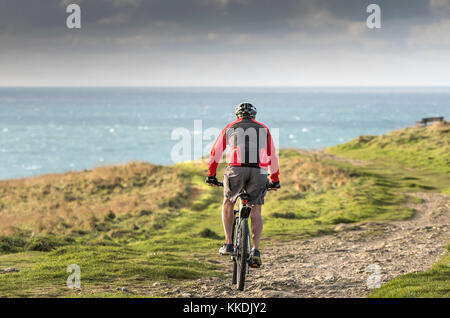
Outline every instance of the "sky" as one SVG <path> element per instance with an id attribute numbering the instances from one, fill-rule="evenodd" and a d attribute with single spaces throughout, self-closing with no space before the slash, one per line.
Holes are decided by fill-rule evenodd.
<path id="1" fill-rule="evenodd" d="M 328 0 L 57 0 L 0 0 L 0 86 L 450 86 L 450 0 Z M 367 7 L 371 2 L 381 6 L 381 29 L 370 29 L 366 27 Z M 71 2 L 81 6 L 81 29 L 68 29 L 66 8 Z"/>

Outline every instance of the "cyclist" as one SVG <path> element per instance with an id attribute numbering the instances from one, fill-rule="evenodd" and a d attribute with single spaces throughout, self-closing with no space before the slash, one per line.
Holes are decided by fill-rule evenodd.
<path id="1" fill-rule="evenodd" d="M 253 263 L 260 265 L 262 264 L 259 247 L 263 226 L 261 210 L 267 190 L 275 190 L 280 188 L 278 160 L 274 144 L 269 129 L 261 123 L 255 120 L 257 109 L 249 103 L 242 103 L 235 107 L 236 120 L 225 127 L 217 138 L 211 150 L 208 173 L 206 181 L 210 186 L 216 186 L 218 182 L 216 175 L 216 169 L 224 151 L 229 145 L 230 151 L 227 159 L 228 163 L 224 177 L 224 197 L 222 211 L 222 218 L 226 241 L 219 250 L 220 255 L 228 255 L 233 252 L 232 235 L 232 230 L 234 219 L 234 205 L 241 190 L 245 189 L 249 195 L 248 203 L 252 208 L 250 216 L 252 237 L 254 247 L 251 254 Z M 270 183 L 266 177 L 270 174 Z"/>

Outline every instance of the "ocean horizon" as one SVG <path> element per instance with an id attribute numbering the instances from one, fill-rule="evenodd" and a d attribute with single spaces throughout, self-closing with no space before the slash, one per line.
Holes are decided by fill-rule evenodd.
<path id="1" fill-rule="evenodd" d="M 423 117 L 436 116 L 450 117 L 450 87 L 0 87 L 0 179 L 21 178 L 45 174 L 90 169 L 102 165 L 121 164 L 134 160 L 166 165 L 175 163 L 170 153 L 180 140 L 173 138 L 173 131 L 180 128 L 188 131 L 192 139 L 211 128 L 221 129 L 234 119 L 233 109 L 239 102 L 248 101 L 258 108 L 257 119 L 279 133 L 278 148 L 288 148 L 319 149 L 346 142 L 360 135 L 378 135 L 413 125 Z M 212 139 L 202 141 L 202 156 L 207 154 Z M 191 160 L 199 157 L 192 144 Z M 194 127 L 194 121 L 201 121 L 200 132 L 198 126 Z"/>

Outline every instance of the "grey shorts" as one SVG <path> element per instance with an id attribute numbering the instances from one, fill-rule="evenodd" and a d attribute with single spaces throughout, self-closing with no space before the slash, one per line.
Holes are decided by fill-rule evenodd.
<path id="1" fill-rule="evenodd" d="M 250 197 L 248 204 L 251 205 L 263 205 L 265 196 L 267 191 L 266 185 L 268 184 L 267 171 L 263 169 L 259 168 L 232 166 L 228 166 L 225 171 L 224 178 L 224 196 L 234 203 L 236 202 L 239 193 L 242 189 L 246 190 Z"/>

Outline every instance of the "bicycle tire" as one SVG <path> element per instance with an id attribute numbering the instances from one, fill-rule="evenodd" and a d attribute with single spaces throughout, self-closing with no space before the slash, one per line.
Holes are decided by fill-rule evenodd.
<path id="1" fill-rule="evenodd" d="M 232 282 L 233 285 L 237 284 L 237 264 L 236 257 L 234 256 L 232 257 L 233 263 Z M 234 246 L 235 244 L 235 236 L 236 224 L 237 220 L 236 217 L 233 224 L 232 233 L 232 242 Z M 235 253 L 235 245 L 234 247 L 233 254 Z"/>
<path id="2" fill-rule="evenodd" d="M 248 251 L 248 230 L 249 232 L 248 223 L 248 219 L 243 219 L 241 223 L 240 229 L 239 240 L 239 249 L 237 261 L 237 286 L 240 291 L 244 290 L 246 270 L 247 265 Z"/>
<path id="3" fill-rule="evenodd" d="M 232 283 L 233 285 L 237 284 L 237 264 L 236 260 L 233 260 L 233 266 Z"/>

